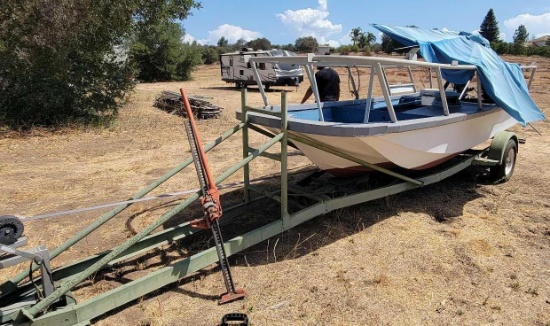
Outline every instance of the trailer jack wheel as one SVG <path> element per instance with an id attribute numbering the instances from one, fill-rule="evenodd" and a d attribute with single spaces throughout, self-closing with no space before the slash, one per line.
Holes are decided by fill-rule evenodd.
<path id="1" fill-rule="evenodd" d="M 496 183 L 506 182 L 510 179 L 513 174 L 515 167 L 517 157 L 518 147 L 516 141 L 513 139 L 509 139 L 504 150 L 501 163 L 490 168 L 491 179 Z"/>

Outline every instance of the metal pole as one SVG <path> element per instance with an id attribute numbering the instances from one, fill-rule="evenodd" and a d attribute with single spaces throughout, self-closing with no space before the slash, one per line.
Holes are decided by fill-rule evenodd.
<path id="1" fill-rule="evenodd" d="M 476 72 L 477 76 L 477 89 L 478 99 L 477 101 L 478 105 L 478 109 L 480 109 L 480 111 L 483 107 L 483 103 L 482 102 L 483 98 L 483 94 L 480 76 L 479 77 L 479 73 Z"/>
<path id="2" fill-rule="evenodd" d="M 375 70 L 371 65 L 371 71 L 369 81 L 369 85 L 368 92 L 365 109 L 364 123 L 368 123 L 369 117 L 370 117 L 370 113 L 372 102 L 373 86 Z"/>
<path id="3" fill-rule="evenodd" d="M 446 97 L 446 93 L 442 79 L 442 75 L 440 67 L 436 67 L 436 72 L 440 95 L 441 98 L 444 115 L 447 116 L 450 114 Z"/>
<path id="4" fill-rule="evenodd" d="M 310 86 L 314 95 L 317 105 L 319 112 L 319 119 L 320 121 L 324 121 L 324 116 L 322 110 L 322 104 L 320 100 L 320 97 L 314 73 L 311 65 L 309 64 L 305 66 L 308 77 L 310 81 Z"/>
<path id="5" fill-rule="evenodd" d="M 258 72 L 256 62 L 248 62 L 250 63 L 256 80 L 259 88 L 259 90 L 263 99 L 264 103 L 265 106 L 269 106 L 268 98 L 267 97 L 265 93 L 264 88 L 262 83 L 261 78 Z"/>
<path id="6" fill-rule="evenodd" d="M 243 159 L 249 155 L 249 139 L 248 124 L 247 99 L 247 90 L 242 88 L 241 93 L 241 103 L 242 119 L 242 123 L 244 126 L 242 130 L 243 144 Z M 244 193 L 244 199 L 245 203 L 250 203 L 250 194 L 249 190 L 250 182 L 250 165 L 246 164 L 243 168 L 243 175 L 244 187 L 243 185 Z"/>
<path id="7" fill-rule="evenodd" d="M 392 122 L 397 122 L 396 114 L 391 101 L 391 95 L 388 87 L 388 83 L 380 63 L 376 63 L 374 67 L 378 76 L 383 95 L 385 100 L 388 112 L 389 115 Z"/>
<path id="8" fill-rule="evenodd" d="M 290 224 L 289 219 L 290 217 L 288 211 L 288 170 L 287 166 L 288 142 L 288 129 L 287 131 L 288 123 L 287 104 L 287 100 L 286 91 L 281 94 L 281 131 L 283 135 L 281 139 L 281 216 L 283 223 L 283 230 L 286 224 Z"/>

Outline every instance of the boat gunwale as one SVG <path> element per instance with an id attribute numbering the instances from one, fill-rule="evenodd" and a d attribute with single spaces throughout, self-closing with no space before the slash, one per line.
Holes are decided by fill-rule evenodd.
<path id="1" fill-rule="evenodd" d="M 471 119 L 475 119 L 485 115 L 492 114 L 499 111 L 503 111 L 503 109 L 495 105 L 485 105 L 483 109 L 473 113 L 455 112 L 445 115 L 425 117 L 420 117 L 415 119 L 401 120 L 394 122 L 389 121 L 385 122 L 351 123 L 311 120 L 297 118 L 292 116 L 292 111 L 317 110 L 311 103 L 307 105 L 297 105 L 289 106 L 288 111 L 288 130 L 302 133 L 318 135 L 344 137 L 371 136 L 399 133 L 430 128 L 434 128 Z M 266 114 L 255 111 L 248 111 L 248 122 L 270 128 L 280 128 L 281 118 L 272 114 L 277 112 L 278 107 L 270 106 L 271 110 L 266 110 Z M 242 111 L 237 110 L 236 115 L 237 119 L 242 119 Z"/>

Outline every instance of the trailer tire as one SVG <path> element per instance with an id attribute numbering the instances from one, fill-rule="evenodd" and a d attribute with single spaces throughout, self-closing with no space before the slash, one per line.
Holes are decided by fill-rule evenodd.
<path id="1" fill-rule="evenodd" d="M 17 217 L 8 215 L 3 215 L 5 216 L 0 216 L 0 244 L 5 245 L 10 245 L 16 242 L 18 238 L 22 236 L 24 231 L 24 226 L 22 222 Z"/>
<path id="2" fill-rule="evenodd" d="M 235 84 L 237 89 L 239 89 L 243 88 L 243 83 L 239 81 L 238 80 Z"/>
<path id="3" fill-rule="evenodd" d="M 497 165 L 490 167 L 491 180 L 496 183 L 506 182 L 512 177 L 515 167 L 517 158 L 518 146 L 515 140 L 511 138 L 508 141 L 504 150 L 501 163 Z"/>

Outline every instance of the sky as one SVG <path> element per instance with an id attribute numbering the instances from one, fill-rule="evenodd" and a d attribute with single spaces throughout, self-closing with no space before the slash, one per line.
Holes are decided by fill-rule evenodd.
<path id="1" fill-rule="evenodd" d="M 199 0 L 203 8 L 191 11 L 191 15 L 182 22 L 185 33 L 184 41 L 196 41 L 200 44 L 208 44 L 215 45 L 223 35 L 231 44 L 242 38 L 248 41 L 258 38 L 266 37 L 273 45 L 294 44 L 298 37 L 314 36 L 320 44 L 327 44 L 334 47 L 351 43 L 349 34 L 352 28 L 360 27 L 363 32 L 372 32 L 380 43 L 380 33 L 369 25 L 373 23 L 401 26 L 414 25 L 423 28 L 436 28 L 444 30 L 474 32 L 478 30 L 487 12 L 492 8 L 498 23 L 501 39 L 511 42 L 516 29 L 523 24 L 529 33 L 529 39 L 550 33 L 550 0 L 465 0 L 453 1 L 431 0 L 377 0 L 247 0 Z"/>

